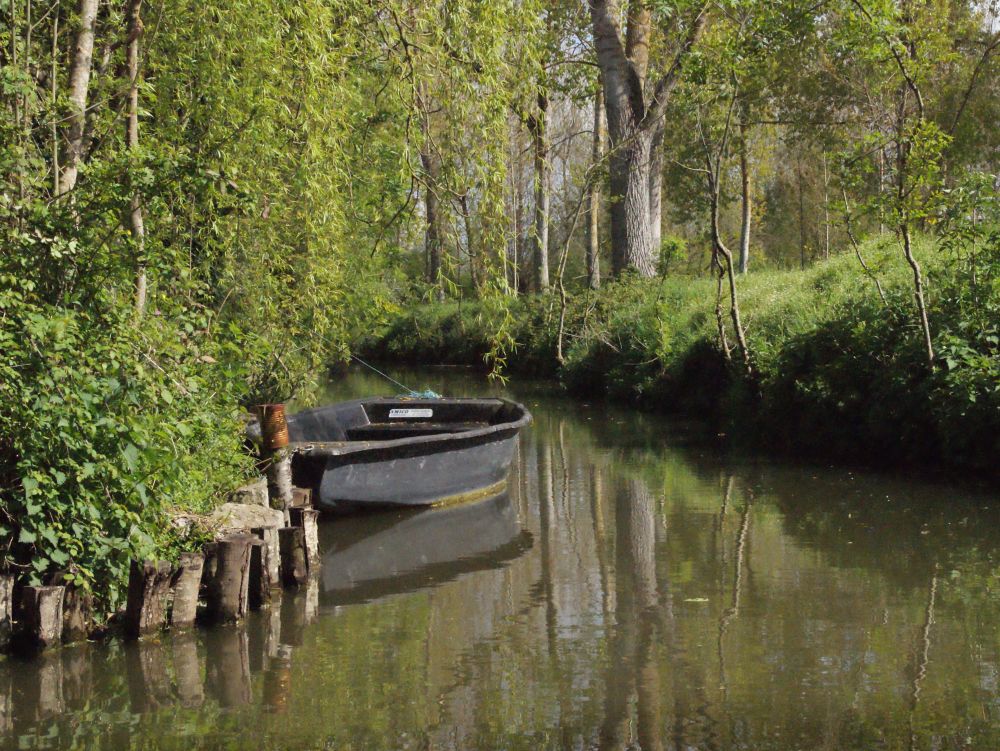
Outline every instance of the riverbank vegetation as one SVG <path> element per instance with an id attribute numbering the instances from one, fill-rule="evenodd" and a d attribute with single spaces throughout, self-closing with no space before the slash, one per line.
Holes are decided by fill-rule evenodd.
<path id="1" fill-rule="evenodd" d="M 496 372 L 556 371 L 577 388 L 690 407 L 736 433 L 779 424 L 790 441 L 835 443 L 982 467 L 996 451 L 997 361 L 997 172 L 1000 30 L 993 5 L 971 2 L 672 0 L 663 3 L 362 0 L 248 3 L 243 0 L 7 0 L 0 9 L 0 565 L 36 584 L 60 575 L 97 592 L 106 612 L 115 609 L 130 558 L 173 555 L 186 546 L 167 521 L 174 511 L 206 511 L 254 468 L 242 447 L 242 417 L 254 403 L 308 398 L 310 385 L 361 338 L 385 354 L 437 359 L 464 353 Z"/>
<path id="2" fill-rule="evenodd" d="M 1000 363 L 994 353 L 1000 309 L 996 260 L 980 271 L 981 293 L 974 302 L 967 295 L 968 281 L 932 240 L 920 237 L 913 246 L 933 285 L 928 307 L 938 332 L 934 340 L 942 366 L 926 369 L 919 329 L 913 321 L 911 276 L 894 261 L 896 249 L 890 240 L 873 240 L 860 248 L 879 282 L 857 273 L 857 259 L 845 252 L 802 271 L 767 270 L 749 275 L 741 282 L 741 302 L 753 372 L 749 379 L 720 345 L 712 279 L 628 278 L 570 298 L 564 310 L 557 296 L 524 297 L 508 308 L 507 333 L 517 344 L 509 359 L 513 372 L 557 377 L 571 392 L 587 398 L 609 397 L 657 410 L 699 418 L 736 443 L 773 446 L 826 459 L 861 459 L 888 464 L 920 461 L 994 471 L 1000 432 Z M 468 302 L 408 309 L 361 345 L 366 355 L 385 362 L 452 363 L 483 368 L 498 322 L 488 307 Z M 732 321 L 725 321 L 725 340 L 733 342 Z"/>

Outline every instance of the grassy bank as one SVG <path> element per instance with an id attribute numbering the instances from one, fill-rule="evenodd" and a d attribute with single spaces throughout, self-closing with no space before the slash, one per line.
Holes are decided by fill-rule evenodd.
<path id="1" fill-rule="evenodd" d="M 739 296 L 756 377 L 748 381 L 737 364 L 726 360 L 718 343 L 713 279 L 625 280 L 569 298 L 565 314 L 562 363 L 556 360 L 561 304 L 557 294 L 512 301 L 507 318 L 473 302 L 428 305 L 404 312 L 360 346 L 366 355 L 387 361 L 422 363 L 458 363 L 481 366 L 499 329 L 517 342 L 508 359 L 510 372 L 556 376 L 573 394 L 606 396 L 650 408 L 696 416 L 737 441 L 762 442 L 771 447 L 815 455 L 889 463 L 932 463 L 996 474 L 1000 448 L 1000 356 L 997 342 L 1000 313 L 1000 265 L 996 257 L 976 257 L 974 275 L 966 253 L 960 257 L 925 240 L 917 248 L 929 281 L 930 316 L 939 361 L 933 369 L 926 364 L 914 310 L 910 272 L 894 243 L 868 242 L 861 250 L 884 291 L 885 302 L 853 253 L 844 253 L 802 272 L 759 271 L 739 280 Z"/>

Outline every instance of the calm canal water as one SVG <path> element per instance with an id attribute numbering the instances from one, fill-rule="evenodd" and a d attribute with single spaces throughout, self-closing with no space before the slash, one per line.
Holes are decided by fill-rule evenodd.
<path id="1" fill-rule="evenodd" d="M 204 629 L 135 644 L 77 645 L 31 660 L 0 663 L 0 724 L 4 748 L 177 749 L 1000 749 L 1000 503 L 995 495 L 870 474 L 719 456 L 664 419 L 561 398 L 553 389 L 515 383 L 509 391 L 532 409 L 536 423 L 524 436 L 506 496 L 466 507 L 419 513 L 389 513 L 328 520 L 322 525 L 323 571 L 319 581 L 237 628 Z M 440 371 L 402 376 L 411 385 L 457 396 L 496 390 L 463 373 Z M 329 399 L 395 391 L 359 372 L 330 387 Z"/>

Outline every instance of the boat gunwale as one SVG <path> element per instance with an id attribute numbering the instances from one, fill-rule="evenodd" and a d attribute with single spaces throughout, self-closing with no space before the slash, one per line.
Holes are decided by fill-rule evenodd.
<path id="1" fill-rule="evenodd" d="M 453 444 L 457 446 L 470 441 L 503 433 L 516 434 L 519 430 L 532 422 L 532 415 L 524 405 L 501 397 L 456 397 L 436 398 L 380 397 L 371 399 L 356 399 L 301 411 L 295 415 L 306 414 L 333 406 L 377 404 L 405 403 L 410 404 L 425 404 L 465 402 L 472 403 L 497 402 L 511 406 L 522 413 L 517 419 L 489 426 L 458 432 L 446 432 L 392 439 L 364 441 L 290 441 L 287 448 L 290 452 L 313 457 L 337 457 L 416 446 L 428 447 L 437 444 Z"/>

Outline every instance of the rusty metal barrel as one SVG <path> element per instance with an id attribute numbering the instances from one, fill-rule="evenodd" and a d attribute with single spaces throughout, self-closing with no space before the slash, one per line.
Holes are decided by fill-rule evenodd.
<path id="1" fill-rule="evenodd" d="M 263 404 L 257 406 L 257 413 L 261 428 L 262 447 L 266 450 L 272 451 L 287 447 L 289 440 L 284 404 Z"/>

